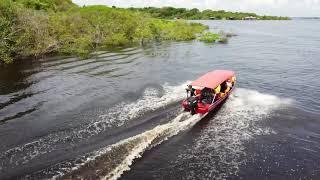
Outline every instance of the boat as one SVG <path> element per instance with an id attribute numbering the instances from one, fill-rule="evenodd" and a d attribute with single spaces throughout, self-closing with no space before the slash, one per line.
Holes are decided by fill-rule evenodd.
<path id="1" fill-rule="evenodd" d="M 190 84 L 189 84 L 187 90 L 186 88 L 187 93 L 187 97 L 182 101 L 182 105 L 185 111 L 189 111 L 192 115 L 197 114 L 204 114 L 208 113 L 212 111 L 220 104 L 229 97 L 235 88 L 236 81 L 236 77 L 235 72 L 228 70 L 214 70 L 216 71 L 209 72 L 199 78 Z"/>

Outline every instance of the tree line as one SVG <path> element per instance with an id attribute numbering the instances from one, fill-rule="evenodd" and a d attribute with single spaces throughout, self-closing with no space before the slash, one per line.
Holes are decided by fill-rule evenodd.
<path id="1" fill-rule="evenodd" d="M 166 7 L 158 8 L 154 7 L 136 8 L 131 7 L 129 10 L 134 11 L 144 12 L 149 14 L 153 17 L 157 18 L 170 19 L 178 19 L 201 20 L 211 20 L 209 19 L 221 20 L 225 19 L 226 20 L 243 20 L 249 17 L 254 18 L 258 20 L 287 20 L 291 19 L 289 17 L 267 16 L 265 15 L 261 16 L 254 13 L 238 12 L 230 12 L 222 10 L 218 10 L 216 11 L 208 9 L 203 11 L 200 11 L 200 10 L 196 8 L 190 9 L 182 8 Z"/>

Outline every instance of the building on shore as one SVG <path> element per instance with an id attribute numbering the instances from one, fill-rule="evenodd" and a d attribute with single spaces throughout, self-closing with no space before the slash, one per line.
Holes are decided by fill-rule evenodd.
<path id="1" fill-rule="evenodd" d="M 249 17 L 244 17 L 243 20 L 257 20 L 257 17 L 251 16 L 247 16 Z"/>

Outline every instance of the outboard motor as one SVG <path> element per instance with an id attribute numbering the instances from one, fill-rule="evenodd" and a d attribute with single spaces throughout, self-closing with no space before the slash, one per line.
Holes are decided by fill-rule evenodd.
<path id="1" fill-rule="evenodd" d="M 196 114 L 196 111 L 195 111 L 197 107 L 197 98 L 195 97 L 189 97 L 187 100 L 188 106 L 190 110 L 192 115 Z"/>

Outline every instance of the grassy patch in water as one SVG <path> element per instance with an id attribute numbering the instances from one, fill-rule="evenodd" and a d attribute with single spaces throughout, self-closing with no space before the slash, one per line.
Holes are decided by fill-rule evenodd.
<path id="1" fill-rule="evenodd" d="M 202 34 L 199 39 L 201 41 L 208 43 L 213 43 L 218 41 L 219 39 L 220 41 L 221 36 L 220 34 L 216 34 L 211 32 L 207 32 L 203 34 Z"/>
<path id="2" fill-rule="evenodd" d="M 200 37 L 197 39 L 200 41 L 208 43 L 224 43 L 222 44 L 228 43 L 228 38 L 235 36 L 237 36 L 236 34 L 230 33 L 225 33 L 222 31 L 218 33 L 217 33 L 208 32 L 202 33 Z"/>

